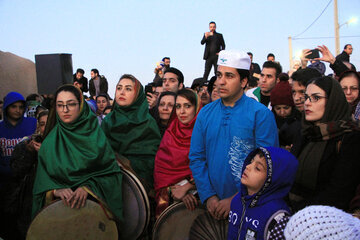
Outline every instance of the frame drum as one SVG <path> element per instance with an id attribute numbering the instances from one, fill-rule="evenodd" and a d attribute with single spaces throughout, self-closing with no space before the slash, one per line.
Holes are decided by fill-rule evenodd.
<path id="1" fill-rule="evenodd" d="M 212 217 L 209 212 L 207 212 L 198 216 L 194 221 L 191 227 L 189 237 L 188 239 L 193 240 L 226 240 L 227 238 L 228 226 L 228 219 L 221 220 L 217 220 Z"/>
<path id="2" fill-rule="evenodd" d="M 45 207 L 36 215 L 29 228 L 26 239 L 30 240 L 34 239 L 35 240 L 50 239 L 54 240 L 73 239 L 92 239 L 97 240 L 118 239 L 118 233 L 116 224 L 113 220 L 109 220 L 99 204 L 90 200 L 86 200 L 85 206 L 79 209 L 67 207 L 63 202 L 59 200 Z"/>
<path id="3" fill-rule="evenodd" d="M 192 211 L 188 210 L 183 202 L 178 202 L 171 205 L 163 211 L 157 220 L 154 227 L 152 240 L 184 240 L 189 239 L 189 233 L 193 223 L 196 218 L 207 211 L 203 205 L 199 205 Z"/>
<path id="4" fill-rule="evenodd" d="M 146 229 L 149 223 L 150 219 L 150 207 L 149 200 L 146 193 L 145 189 L 138 178 L 132 173 L 128 170 L 121 168 L 123 175 L 123 183 L 122 190 L 123 196 L 123 213 L 124 223 L 120 225 L 121 231 L 121 239 L 138 239 L 143 233 Z"/>

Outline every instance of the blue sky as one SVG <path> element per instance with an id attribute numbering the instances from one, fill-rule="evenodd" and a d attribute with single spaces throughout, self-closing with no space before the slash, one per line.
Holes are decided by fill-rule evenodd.
<path id="1" fill-rule="evenodd" d="M 171 56 L 171 65 L 181 70 L 185 77 L 185 85 L 190 86 L 193 79 L 203 75 L 204 67 L 203 52 L 205 47 L 199 43 L 204 32 L 208 30 L 208 23 L 214 20 L 217 24 L 217 31 L 223 34 L 227 49 L 237 49 L 254 52 L 254 61 L 261 65 L 269 52 L 274 53 L 286 72 L 289 68 L 288 36 L 294 36 L 306 29 L 328 4 L 329 0 L 306 0 L 298 1 L 282 0 L 192 1 L 188 0 L 176 1 L 90 1 L 36 1 L 0 0 L 0 51 L 9 52 L 34 61 L 34 54 L 63 53 L 71 53 L 74 71 L 80 67 L 86 71 L 85 76 L 90 77 L 90 68 L 96 68 L 109 80 L 109 94 L 113 94 L 117 82 L 120 76 L 125 73 L 133 74 L 144 84 L 151 81 L 154 76 L 153 71 L 157 62 L 164 56 Z M 307 32 L 298 37 L 334 37 L 333 2 L 319 19 Z M 339 23 L 342 24 L 354 16 L 360 17 L 360 0 L 338 0 Z M 304 48 L 313 48 L 320 44 L 325 44 L 335 54 L 335 39 L 301 39 L 293 41 L 293 54 Z M 360 38 L 340 38 L 340 49 L 347 43 L 352 43 L 354 51 L 350 61 L 360 70 Z M 360 36 L 360 18 L 357 23 L 341 27 L 339 36 Z"/>

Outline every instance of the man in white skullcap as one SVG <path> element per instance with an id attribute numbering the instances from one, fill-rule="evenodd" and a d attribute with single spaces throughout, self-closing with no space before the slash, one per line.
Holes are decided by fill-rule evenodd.
<path id="1" fill-rule="evenodd" d="M 217 87 L 221 98 L 203 107 L 199 113 L 192 134 L 190 151 L 189 155 L 190 165 L 199 195 L 202 202 L 206 204 L 208 210 L 213 217 L 217 219 L 226 219 L 229 213 L 231 200 L 240 188 L 241 172 L 244 160 L 249 153 L 256 148 L 263 146 L 279 146 L 276 123 L 272 112 L 262 104 L 248 97 L 243 93 L 248 80 L 251 61 L 247 53 L 235 50 L 223 50 L 219 54 L 217 73 Z"/>

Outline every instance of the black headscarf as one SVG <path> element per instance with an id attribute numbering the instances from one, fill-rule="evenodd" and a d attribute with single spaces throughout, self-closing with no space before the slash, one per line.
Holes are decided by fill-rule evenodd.
<path id="1" fill-rule="evenodd" d="M 327 95 L 327 100 L 324 114 L 321 120 L 317 123 L 306 121 L 305 116 L 303 114 L 302 127 L 303 136 L 307 139 L 308 142 L 301 152 L 298 158 L 299 162 L 299 167 L 296 178 L 296 183 L 297 183 L 309 189 L 315 189 L 317 182 L 318 169 L 328 140 L 342 135 L 353 130 L 354 126 L 351 122 L 350 108 L 340 84 L 334 79 L 330 77 L 321 77 L 310 82 L 309 84 L 314 84 L 323 89 Z"/>

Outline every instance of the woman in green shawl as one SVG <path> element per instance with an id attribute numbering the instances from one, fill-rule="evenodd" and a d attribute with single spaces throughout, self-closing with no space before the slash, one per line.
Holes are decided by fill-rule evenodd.
<path id="1" fill-rule="evenodd" d="M 122 220 L 122 175 L 115 159 L 115 156 L 103 132 L 100 128 L 96 117 L 84 100 L 81 90 L 71 85 L 64 85 L 59 88 L 55 95 L 55 105 L 50 114 L 48 124 L 45 133 L 45 138 L 40 149 L 36 177 L 33 192 L 33 217 L 45 205 L 54 198 L 60 198 L 67 205 L 73 208 L 78 208 L 84 206 L 86 199 L 90 195 L 101 203 L 105 203 L 118 220 Z"/>
<path id="2" fill-rule="evenodd" d="M 103 121 L 101 126 L 105 133 L 113 149 L 116 153 L 129 160 L 130 166 L 144 184 L 148 191 L 153 188 L 153 173 L 155 156 L 161 139 L 159 130 L 155 121 L 149 113 L 148 104 L 141 83 L 133 76 L 129 74 L 125 74 L 120 79 L 116 87 L 115 98 L 113 110 Z"/>

